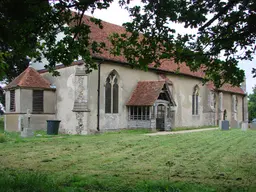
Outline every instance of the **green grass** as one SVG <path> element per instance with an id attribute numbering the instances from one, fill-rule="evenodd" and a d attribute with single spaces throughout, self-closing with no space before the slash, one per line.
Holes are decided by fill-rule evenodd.
<path id="1" fill-rule="evenodd" d="M 6 142 L 6 138 L 4 134 L 3 135 L 4 131 L 4 121 L 3 117 L 0 117 L 0 143 L 2 143 Z"/>
<path id="2" fill-rule="evenodd" d="M 251 130 L 244 132 L 240 130 L 222 131 L 218 130 L 202 132 L 161 136 L 151 136 L 145 135 L 146 131 L 127 131 L 127 130 L 96 135 L 82 136 L 71 136 L 65 135 L 36 137 L 23 139 L 13 134 L 7 135 L 8 141 L 0 144 L 0 191 L 115 191 L 143 191 L 252 191 L 256 191 L 256 131 Z"/>

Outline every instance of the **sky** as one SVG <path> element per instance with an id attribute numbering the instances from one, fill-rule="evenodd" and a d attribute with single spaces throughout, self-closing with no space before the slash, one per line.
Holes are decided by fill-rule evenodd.
<path id="1" fill-rule="evenodd" d="M 114 24 L 121 25 L 125 22 L 130 21 L 129 15 L 127 11 L 124 9 L 120 8 L 119 3 L 118 5 L 118 0 L 115 0 L 107 10 L 96 10 L 92 15 L 90 11 L 87 11 L 85 14 L 89 15 Z M 248 94 L 252 93 L 252 89 L 256 84 L 256 78 L 253 78 L 251 72 L 253 67 L 256 67 L 256 56 L 255 54 L 255 59 L 252 61 L 243 61 L 239 63 L 239 67 L 245 71 L 246 80 L 247 88 L 247 92 Z M 173 25 L 172 23 L 172 27 L 176 29 L 179 33 L 184 34 L 188 32 L 188 29 L 183 28 L 182 25 L 175 24 Z M 131 2 L 131 6 L 140 4 L 140 0 L 134 0 L 132 1 Z M 191 33 L 195 33 L 197 31 L 192 31 L 190 30 Z M 1 81 L 0 84 L 1 86 Z"/>
<path id="2" fill-rule="evenodd" d="M 119 7 L 118 2 L 119 1 L 115 0 L 107 10 L 96 10 L 92 15 L 88 10 L 85 14 L 89 15 L 114 24 L 121 25 L 125 22 L 130 21 L 129 15 L 127 11 L 126 10 Z M 253 76 L 251 72 L 253 67 L 256 67 L 256 56 L 255 54 L 255 59 L 251 61 L 245 61 L 239 62 L 239 68 L 243 69 L 245 72 L 246 79 L 247 91 L 248 94 L 252 93 L 252 89 L 256 84 L 256 78 L 253 78 Z M 179 33 L 184 34 L 188 32 L 188 29 L 184 29 L 182 25 L 175 24 L 171 26 L 176 29 Z M 131 6 L 137 4 L 135 5 L 140 5 L 140 1 L 136 0 L 132 0 L 134 1 L 131 1 Z M 195 33 L 195 29 L 194 31 L 190 31 L 191 33 Z"/>

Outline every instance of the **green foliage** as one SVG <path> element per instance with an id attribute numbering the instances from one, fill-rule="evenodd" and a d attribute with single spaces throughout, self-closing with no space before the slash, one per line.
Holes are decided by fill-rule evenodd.
<path id="1" fill-rule="evenodd" d="M 6 142 L 6 138 L 4 134 L 0 133 L 0 143 L 2 143 Z"/>
<path id="2" fill-rule="evenodd" d="M 92 59 L 90 52 L 98 52 L 105 45 L 100 42 L 90 41 L 88 34 L 90 33 L 89 26 L 83 21 L 82 16 L 86 10 L 90 8 L 95 9 L 106 9 L 111 1 L 102 2 L 92 1 L 55 1 L 25 0 L 24 1 L 14 0 L 6 0 L 0 3 L 0 11 L 2 15 L 1 20 L 2 32 L 0 38 L 1 39 L 0 43 L 0 79 L 8 78 L 7 81 L 18 75 L 15 73 L 22 71 L 27 65 L 27 56 L 40 62 L 42 58 L 47 58 L 49 63 L 46 68 L 55 75 L 59 75 L 55 68 L 56 63 L 61 63 L 65 65 L 69 65 L 80 56 L 88 65 L 88 70 L 95 69 L 96 67 L 95 63 Z M 59 33 L 63 33 L 65 37 L 57 42 L 56 38 Z M 99 20 L 95 19 L 91 21 L 101 28 Z M 71 8 L 77 11 L 75 12 L 71 12 Z"/>
<path id="3" fill-rule="evenodd" d="M 123 25 L 128 32 L 124 34 L 114 34 L 109 38 L 114 48 L 109 50 L 113 55 L 124 55 L 130 64 L 144 70 L 148 70 L 148 64 L 154 63 L 157 68 L 164 59 L 173 59 L 178 63 L 186 62 L 192 71 L 197 71 L 203 66 L 205 77 L 204 81 L 212 80 L 217 87 L 227 82 L 237 86 L 244 80 L 244 72 L 237 67 L 238 60 L 247 59 L 251 60 L 255 51 L 254 47 L 256 36 L 255 16 L 256 4 L 254 0 L 219 1 L 211 0 L 190 1 L 182 0 L 140 0 L 144 3 L 141 7 L 137 6 L 131 7 L 130 0 L 119 0 L 120 6 L 129 11 L 132 21 Z M 83 14 L 88 10 L 107 9 L 114 0 L 105 0 L 101 1 L 93 0 L 88 1 L 80 0 L 61 1 L 19 0 L 5 0 L 0 3 L 0 11 L 2 16 L 0 20 L 2 29 L 0 40 L 0 80 L 6 78 L 11 79 L 27 65 L 23 62 L 28 56 L 39 61 L 44 57 L 50 62 L 45 66 L 54 75 L 59 75 L 55 69 L 56 63 L 61 63 L 67 66 L 79 58 L 83 59 L 89 71 L 98 68 L 91 54 L 98 53 L 107 48 L 103 42 L 92 41 L 89 35 L 91 31 L 87 21 L 83 20 Z M 171 22 L 184 24 L 186 28 L 199 28 L 197 35 L 186 34 L 182 35 L 175 31 L 169 23 Z M 103 29 L 100 20 L 94 18 L 90 20 Z M 65 34 L 64 38 L 57 42 L 56 38 L 59 33 Z M 226 59 L 222 60 L 218 59 L 222 52 Z M 211 18 L 207 18 L 209 14 L 215 15 Z M 244 52 L 238 54 L 239 49 Z"/>
<path id="4" fill-rule="evenodd" d="M 143 7 L 136 6 L 128 9 L 132 18 L 132 22 L 125 23 L 124 26 L 131 35 L 114 34 L 111 39 L 114 46 L 112 52 L 117 55 L 123 54 L 129 62 L 140 68 L 144 68 L 150 63 L 155 62 L 155 67 L 158 67 L 163 59 L 173 59 L 177 63 L 186 62 L 192 71 L 196 71 L 203 67 L 206 76 L 204 81 L 212 80 L 217 87 L 221 86 L 225 82 L 238 86 L 242 81 L 245 73 L 236 66 L 239 60 L 247 59 L 251 60 L 255 51 L 256 27 L 254 22 L 255 16 L 256 2 L 252 0 L 222 1 L 222 2 L 211 0 L 203 1 L 178 1 L 170 0 L 150 1 L 144 0 Z M 184 35 L 180 34 L 173 29 L 170 22 L 179 23 L 183 24 L 188 29 L 188 33 Z M 189 34 L 189 29 L 194 29 L 198 28 L 197 36 Z M 219 60 L 219 55 L 224 53 L 224 60 Z M 239 48 L 246 53 L 239 55 Z M 207 17 L 213 13 L 213 17 Z M 139 33 L 145 35 L 140 37 Z"/>
<path id="5" fill-rule="evenodd" d="M 256 118 L 256 85 L 253 89 L 253 91 L 250 95 L 249 93 L 248 99 L 249 98 L 248 104 L 248 108 L 249 120 L 250 121 L 254 118 Z"/>

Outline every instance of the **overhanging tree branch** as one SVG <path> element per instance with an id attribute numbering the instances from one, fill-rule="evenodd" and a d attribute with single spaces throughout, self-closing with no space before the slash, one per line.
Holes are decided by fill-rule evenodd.
<path id="1" fill-rule="evenodd" d="M 227 5 L 220 11 L 211 19 L 201 27 L 200 26 L 199 31 L 203 31 L 204 29 L 208 27 L 216 20 L 221 16 L 227 13 L 230 8 L 231 8 L 239 1 L 235 0 L 229 0 Z"/>

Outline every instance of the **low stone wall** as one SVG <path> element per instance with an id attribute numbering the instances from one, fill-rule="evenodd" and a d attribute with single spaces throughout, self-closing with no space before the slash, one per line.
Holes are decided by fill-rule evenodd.
<path id="1" fill-rule="evenodd" d="M 24 114 L 6 114 L 5 117 L 5 131 L 14 132 L 18 132 L 22 130 L 22 128 L 28 128 L 28 120 L 26 115 Z M 55 119 L 55 115 L 53 114 L 31 114 L 30 123 L 30 128 L 34 130 L 46 130 L 47 126 L 47 120 L 53 120 Z"/>
<path id="2" fill-rule="evenodd" d="M 30 119 L 31 125 L 30 123 L 30 128 L 34 130 L 46 130 L 47 128 L 47 120 L 55 120 L 55 115 L 53 114 L 32 114 L 31 117 L 31 121 Z M 23 115 L 24 121 L 24 125 L 26 128 L 27 124 L 26 115 Z"/>
<path id="3" fill-rule="evenodd" d="M 149 120 L 132 120 L 128 121 L 128 128 L 151 128 L 151 121 Z"/>
<path id="4" fill-rule="evenodd" d="M 6 131 L 11 132 L 16 132 L 20 131 L 20 124 L 19 119 L 20 115 L 18 114 L 6 114 L 4 117 L 5 132 Z"/>

